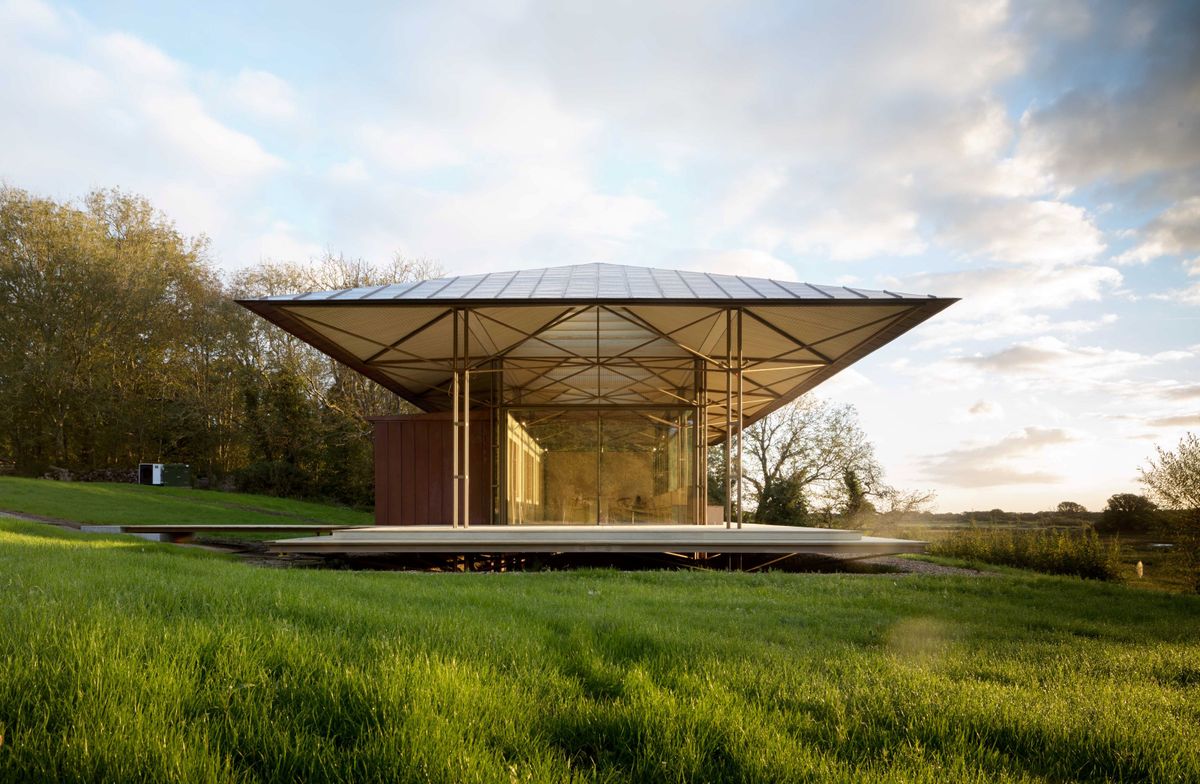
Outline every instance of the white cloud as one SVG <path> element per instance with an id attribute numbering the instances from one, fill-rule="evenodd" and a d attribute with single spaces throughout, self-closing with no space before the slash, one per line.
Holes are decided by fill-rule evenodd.
<path id="1" fill-rule="evenodd" d="M 303 238 L 299 229 L 285 221 L 280 220 L 272 222 L 252 248 L 247 249 L 247 257 L 242 261 L 248 264 L 263 260 L 305 262 L 319 257 L 325 249 L 319 244 Z"/>
<path id="2" fill-rule="evenodd" d="M 97 31 L 75 16 L 57 14 L 43 6 L 23 4 L 40 12 L 14 16 L 7 6 L 8 24 L 0 26 L 0 70 L 10 77 L 0 82 L 0 99 L 7 115 L 0 123 L 0 147 L 6 151 L 3 176 L 12 184 L 60 195 L 76 195 L 95 186 L 114 186 L 142 193 L 172 214 L 185 232 L 214 234 L 238 223 L 239 201 L 261 182 L 284 168 L 283 161 L 263 148 L 255 138 L 218 120 L 200 97 L 189 68 L 150 43 L 126 33 Z M 43 35 L 50 24 L 53 35 Z"/>
<path id="3" fill-rule="evenodd" d="M 1095 18 L 1098 24 L 1084 47 L 1078 47 L 1061 60 L 1061 68 L 1092 66 L 1099 68 L 1129 57 L 1134 65 L 1126 69 L 1127 80 L 1081 80 L 1049 103 L 1033 107 L 1025 116 L 1018 156 L 1036 161 L 1036 166 L 1053 172 L 1058 180 L 1074 186 L 1109 180 L 1126 183 L 1147 175 L 1184 171 L 1200 164 L 1200 69 L 1196 69 L 1200 13 L 1194 3 L 1159 3 L 1111 7 Z"/>
<path id="4" fill-rule="evenodd" d="M 1098 347 L 1074 347 L 1055 337 L 1041 337 L 988 354 L 979 354 L 952 360 L 968 366 L 1009 376 L 1031 376 L 1048 383 L 1061 383 L 1073 380 L 1084 382 L 1125 375 L 1136 368 L 1190 359 L 1195 355 L 1191 352 L 1178 350 L 1146 354 L 1131 351 Z"/>
<path id="5" fill-rule="evenodd" d="M 822 253 L 835 260 L 853 260 L 885 255 L 908 256 L 920 253 L 928 247 L 918 231 L 919 215 L 914 211 L 906 210 L 870 215 L 860 209 L 855 215 L 839 210 L 825 210 L 791 230 L 786 238 L 787 246 L 801 253 Z"/>
<path id="6" fill-rule="evenodd" d="M 1102 234 L 1084 208 L 1058 201 L 1034 201 L 1009 201 L 975 209 L 952 222 L 938 234 L 942 242 L 967 254 L 1010 263 L 1054 266 L 1091 261 L 1107 247 Z"/>
<path id="7" fill-rule="evenodd" d="M 959 297 L 963 299 L 921 329 L 921 345 L 926 346 L 1032 335 L 1086 333 L 1114 323 L 1118 319 L 1113 313 L 1090 319 L 1056 319 L 1050 314 L 1083 302 L 1098 302 L 1121 285 L 1123 277 L 1115 268 L 1092 265 L 1062 267 L 1020 266 L 971 269 L 956 272 L 920 274 L 902 279 L 885 279 L 883 285 L 891 290 Z"/>
<path id="8" fill-rule="evenodd" d="M 1157 428 L 1168 428 L 1191 427 L 1200 426 L 1200 414 L 1190 413 L 1191 414 L 1171 415 L 1153 418 L 1146 421 L 1147 425 Z"/>
<path id="9" fill-rule="evenodd" d="M 749 249 L 737 249 L 725 251 L 682 251 L 671 256 L 668 261 L 672 268 L 684 270 L 722 274 L 733 274 L 781 280 L 788 280 L 796 278 L 796 272 L 790 264 L 766 252 Z"/>
<path id="10" fill-rule="evenodd" d="M 6 0 L 0 4 L 0 29 L 20 30 L 25 34 L 47 35 L 54 36 L 63 32 L 62 21 L 58 12 L 48 5 L 38 0 Z"/>
<path id="11" fill-rule="evenodd" d="M 361 183 L 371 179 L 364 161 L 360 158 L 354 157 L 336 164 L 331 165 L 328 170 L 328 175 L 331 180 L 341 184 Z"/>
<path id="12" fill-rule="evenodd" d="M 241 70 L 228 87 L 230 100 L 244 112 L 272 121 L 287 121 L 295 118 L 298 112 L 297 100 L 294 89 L 287 81 L 268 71 L 247 68 Z"/>
<path id="13" fill-rule="evenodd" d="M 369 123 L 360 128 L 359 135 L 365 154 L 395 172 L 410 172 L 462 164 L 465 160 L 464 152 L 448 139 L 446 135 L 432 128 L 413 125 L 386 127 L 377 123 Z"/>
<path id="14" fill-rule="evenodd" d="M 1162 296 L 1162 298 L 1179 302 L 1183 304 L 1200 306 L 1200 282 L 1175 290 Z"/>
<path id="15" fill-rule="evenodd" d="M 1116 258 L 1117 263 L 1145 263 L 1164 256 L 1183 255 L 1200 251 L 1200 195 L 1178 202 L 1158 216 L 1137 232 L 1139 240 L 1137 245 Z"/>
<path id="16" fill-rule="evenodd" d="M 967 414 L 972 417 L 992 419 L 993 418 L 999 418 L 1003 416 L 1003 409 L 1001 405 L 993 401 L 987 400 L 978 400 L 967 409 Z"/>
<path id="17" fill-rule="evenodd" d="M 1061 428 L 1026 427 L 997 441 L 973 446 L 963 447 L 924 457 L 921 462 L 924 474 L 932 481 L 958 487 L 976 488 L 1028 484 L 1056 484 L 1062 482 L 1062 476 L 1041 466 L 1036 458 L 1044 450 L 1076 441 L 1076 436 Z"/>
<path id="18" fill-rule="evenodd" d="M 1159 395 L 1170 400 L 1190 400 L 1200 398 L 1200 384 L 1180 384 L 1170 383 L 1165 385 L 1157 387 L 1154 391 Z"/>

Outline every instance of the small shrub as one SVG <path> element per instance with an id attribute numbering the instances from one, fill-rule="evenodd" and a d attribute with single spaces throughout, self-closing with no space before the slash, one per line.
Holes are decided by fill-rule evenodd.
<path id="1" fill-rule="evenodd" d="M 1091 527 L 1083 529 L 1057 529 L 1027 530 L 974 528 L 954 533 L 942 540 L 931 543 L 929 550 L 931 554 L 960 558 L 970 561 L 1023 568 L 1053 574 L 1068 575 L 1100 580 L 1117 580 L 1121 566 L 1119 543 L 1115 540 L 1104 540 Z"/>

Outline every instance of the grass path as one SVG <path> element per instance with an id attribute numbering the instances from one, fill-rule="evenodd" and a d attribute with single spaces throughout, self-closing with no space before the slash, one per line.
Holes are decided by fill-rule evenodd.
<path id="1" fill-rule="evenodd" d="M 986 580 L 963 577 L 675 573 L 416 574 L 254 569 L 225 557 L 117 537 L 87 536 L 38 524 L 0 521 L 0 781 L 1068 781 L 1200 781 L 1200 598 L 1135 591 L 1121 586 L 1006 572 Z"/>

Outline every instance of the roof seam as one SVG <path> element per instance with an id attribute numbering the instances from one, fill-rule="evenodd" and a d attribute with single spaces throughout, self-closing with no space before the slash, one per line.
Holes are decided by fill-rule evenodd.
<path id="1" fill-rule="evenodd" d="M 732 295 L 720 284 L 711 273 L 704 272 L 702 273 L 717 290 L 723 293 L 727 299 L 733 299 Z"/>
<path id="2" fill-rule="evenodd" d="M 806 282 L 803 285 L 807 286 L 814 291 L 823 296 L 830 299 L 835 299 L 835 297 L 827 292 L 810 283 Z"/>
<path id="3" fill-rule="evenodd" d="M 681 273 L 680 271 L 675 271 L 675 274 L 678 279 L 691 294 L 694 297 L 698 297 L 697 293 L 691 286 L 686 279 Z"/>
<path id="4" fill-rule="evenodd" d="M 429 295 L 423 298 L 427 299 L 431 299 L 448 287 L 459 280 L 462 276 L 456 276 L 446 279 L 446 283 L 445 283 Z"/>
<path id="5" fill-rule="evenodd" d="M 531 298 L 534 298 L 535 295 L 546 275 L 548 268 L 542 267 L 538 276 L 538 277 L 531 290 Z"/>
<path id="6" fill-rule="evenodd" d="M 507 290 L 517 279 L 519 277 L 520 271 L 518 270 L 513 272 L 510 278 L 496 294 L 494 298 L 501 299 L 503 295 Z M 475 288 L 483 282 L 481 278 L 480 284 L 478 284 L 465 294 L 464 297 L 469 296 L 470 291 L 474 291 Z M 491 274 L 499 274 L 497 273 L 488 273 Z"/>
<path id="7" fill-rule="evenodd" d="M 740 275 L 735 275 L 735 277 L 751 290 L 764 299 L 768 298 L 766 294 L 750 282 L 750 280 Z"/>
<path id="8" fill-rule="evenodd" d="M 479 280 L 465 292 L 461 296 L 461 298 L 466 298 L 487 279 L 489 272 L 484 274 L 480 275 Z"/>
<path id="9" fill-rule="evenodd" d="M 665 295 L 659 283 L 657 278 L 654 274 L 656 268 L 647 267 L 646 270 L 647 275 L 652 283 L 660 298 L 665 298 Z"/>

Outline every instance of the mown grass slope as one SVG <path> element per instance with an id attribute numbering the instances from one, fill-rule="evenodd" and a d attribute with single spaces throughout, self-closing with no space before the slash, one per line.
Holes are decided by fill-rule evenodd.
<path id="1" fill-rule="evenodd" d="M 1200 781 L 1200 599 L 1077 580 L 1012 573 L 981 577 L 609 572 L 477 574 L 368 573 L 255 568 L 222 556 L 123 538 L 81 535 L 35 524 L 0 522 L 0 779 L 15 781 L 1063 781 Z"/>
<path id="2" fill-rule="evenodd" d="M 312 523 L 358 525 L 373 525 L 372 513 L 346 508 L 266 496 L 176 488 L 154 487 L 129 484 L 60 482 L 0 476 L 0 509 L 93 524 L 193 524 L 200 525 Z"/>

